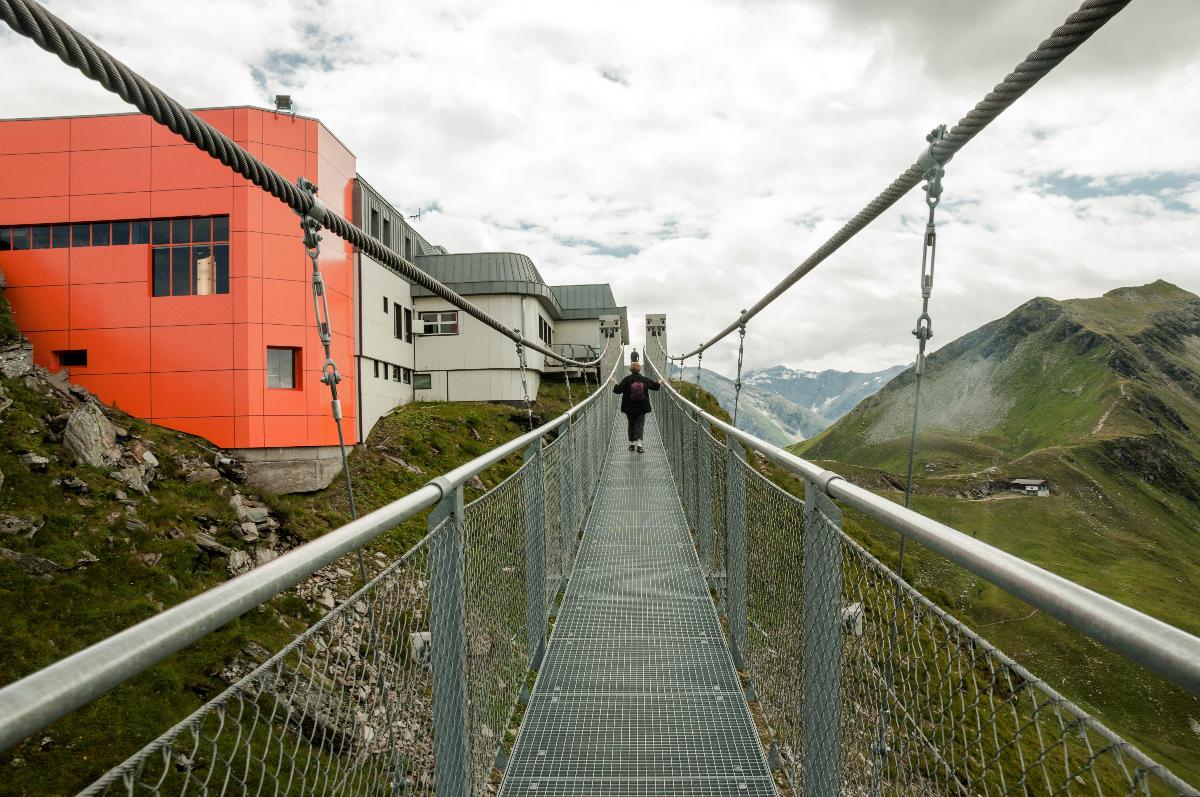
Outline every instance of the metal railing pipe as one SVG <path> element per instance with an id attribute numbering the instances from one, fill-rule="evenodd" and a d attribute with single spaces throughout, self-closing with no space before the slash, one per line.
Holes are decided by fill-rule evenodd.
<path id="1" fill-rule="evenodd" d="M 568 421 L 610 389 L 605 383 L 598 390 L 557 418 L 434 479 L 420 489 L 227 582 L 217 586 L 0 689 L 0 752 L 53 722 L 96 698 L 276 595 L 436 503 L 466 481 Z"/>
<path id="2" fill-rule="evenodd" d="M 919 543 L 957 565 L 1049 615 L 1194 694 L 1200 694 L 1200 638 L 1100 594 L 858 486 L 831 472 L 743 431 L 707 413 L 684 397 L 664 378 L 663 383 L 669 394 L 709 424 L 793 473 L 815 484 L 820 490 Z"/>
<path id="3" fill-rule="evenodd" d="M 425 509 L 436 504 L 443 494 L 440 488 L 430 483 L 413 493 L 222 584 L 0 689 L 0 750 L 4 750 L 208 634 Z"/>

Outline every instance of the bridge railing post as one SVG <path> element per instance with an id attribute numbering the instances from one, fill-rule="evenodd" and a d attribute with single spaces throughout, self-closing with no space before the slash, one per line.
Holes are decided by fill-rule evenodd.
<path id="1" fill-rule="evenodd" d="M 726 442 L 725 474 L 726 572 L 726 583 L 725 587 L 730 651 L 737 669 L 742 670 L 746 668 L 747 638 L 747 605 L 748 557 L 746 516 L 747 508 L 745 451 L 733 437 L 727 435 Z"/>
<path id="2" fill-rule="evenodd" d="M 545 648 L 546 610 L 546 583 L 545 576 L 546 554 L 544 483 L 542 439 L 538 439 L 524 450 L 525 473 L 522 481 L 523 499 L 526 596 L 526 620 L 530 669 L 538 671 Z"/>
<path id="3" fill-rule="evenodd" d="M 445 521 L 445 525 L 431 538 L 430 578 L 431 646 L 435 775 L 439 795 L 466 797 L 470 790 L 470 750 L 468 708 L 468 656 L 466 627 L 465 540 L 463 488 L 458 485 L 445 494 L 429 515 L 429 528 L 432 533 Z"/>
<path id="4" fill-rule="evenodd" d="M 575 474 L 573 465 L 574 459 L 572 426 L 569 422 L 562 426 L 561 438 L 558 444 L 560 448 L 559 471 L 560 506 L 563 553 L 563 570 L 562 575 L 564 585 L 569 578 L 573 565 L 578 528 L 575 511 Z"/>
<path id="5" fill-rule="evenodd" d="M 709 436 L 703 428 L 703 422 L 697 419 L 697 513 L 696 524 L 699 546 L 702 572 L 707 580 L 711 575 L 712 552 L 713 545 L 711 457 L 708 450 Z"/>
<path id="6" fill-rule="evenodd" d="M 841 677 L 843 640 L 842 597 L 842 548 L 839 534 L 842 518 L 837 505 L 811 481 L 805 481 L 802 583 L 802 744 L 804 760 L 803 793 L 819 797 L 839 795 L 841 783 Z"/>

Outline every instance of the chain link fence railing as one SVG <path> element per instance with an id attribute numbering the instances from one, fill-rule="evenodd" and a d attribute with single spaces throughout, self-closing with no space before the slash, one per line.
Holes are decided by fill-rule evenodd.
<path id="1" fill-rule="evenodd" d="M 665 389 L 654 406 L 672 458 L 672 469 L 703 561 L 723 562 L 724 588 L 717 594 L 734 662 L 748 680 L 771 764 L 780 771 L 784 788 L 797 794 L 916 795 L 1193 795 L 1200 794 L 914 589 L 842 530 L 840 508 L 813 480 L 805 480 L 805 500 L 777 486 L 735 440 L 720 441 L 717 429 L 679 396 Z"/>
<path id="2" fill-rule="evenodd" d="M 615 420 L 617 399 L 605 385 L 575 412 L 522 439 L 531 442 L 503 447 L 434 482 L 443 495 L 430 514 L 428 536 L 275 655 L 253 643 L 222 675 L 231 683 L 226 690 L 86 789 L 86 795 L 262 794 L 285 795 L 430 795 L 482 795 L 492 792 L 505 761 L 512 723 L 530 670 L 540 666 L 550 620 L 578 549 L 579 537 L 605 462 L 608 434 Z M 523 454 L 525 462 L 497 486 L 465 505 L 461 484 L 509 454 Z"/>
<path id="3" fill-rule="evenodd" d="M 445 519 L 418 544 L 282 650 L 259 665 L 236 664 L 226 672 L 251 669 L 212 700 L 81 793 L 85 795 L 200 794 L 388 794 L 432 795 L 434 781 L 429 582 L 433 551 L 441 551 L 440 538 L 455 532 L 453 519 Z"/>

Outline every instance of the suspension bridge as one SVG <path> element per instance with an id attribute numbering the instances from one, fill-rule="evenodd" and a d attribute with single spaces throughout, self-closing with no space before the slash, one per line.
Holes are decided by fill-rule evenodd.
<path id="1" fill-rule="evenodd" d="M 559 417 L 431 481 L 424 488 L 0 690 L 0 750 L 11 747 L 427 509 L 426 538 L 375 575 L 305 632 L 187 717 L 163 718 L 162 734 L 84 790 L 83 794 L 562 795 L 1200 794 L 1182 780 L 929 600 L 842 528 L 842 509 L 860 513 L 1025 602 L 1186 690 L 1200 695 L 1200 640 L 906 508 L 920 410 L 917 404 L 905 506 L 882 498 L 704 412 L 672 386 L 664 316 L 647 316 L 645 362 L 664 388 L 655 394 L 644 456 L 625 447 L 614 395 L 604 384 Z M 328 230 L 512 340 L 523 363 L 526 348 L 604 377 L 616 374 L 624 358 L 612 342 L 595 361 L 575 361 L 513 331 L 320 203 L 311 182 L 287 180 L 33 1 L 0 0 L 3 21 L 293 208 L 301 217 L 319 317 L 323 320 L 318 232 Z M 1128 0 L 1089 0 L 955 126 L 934 130 L 916 162 L 750 309 L 686 357 L 697 356 L 735 331 L 739 333 L 739 378 L 748 322 L 923 180 L 929 217 L 923 243 L 917 377 L 930 335 L 937 207 L 945 164 L 985 126 L 1125 6 Z M 524 462 L 510 477 L 468 504 L 464 483 L 516 454 Z M 330 358 L 325 379 L 338 415 L 337 368 Z M 800 496 L 779 485 L 784 476 L 804 486 Z M 329 352 L 326 322 L 317 329 Z"/>

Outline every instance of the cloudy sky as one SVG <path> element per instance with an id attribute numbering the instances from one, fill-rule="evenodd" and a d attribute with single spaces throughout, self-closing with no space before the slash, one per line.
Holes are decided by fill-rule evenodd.
<path id="1" fill-rule="evenodd" d="M 551 283 L 609 281 L 639 327 L 642 313 L 667 312 L 672 350 L 692 348 L 749 306 L 914 160 L 934 124 L 955 122 L 1078 5 L 1074 0 L 772 0 L 600 3 L 460 0 L 416 3 L 375 0 L 215 0 L 203 3 L 154 0 L 54 0 L 52 9 L 189 106 L 266 105 L 275 93 L 292 93 L 298 112 L 319 117 L 357 154 L 360 172 L 404 211 L 424 210 L 421 233 L 455 251 L 516 250 L 530 255 Z M 1067 299 L 1163 278 L 1200 293 L 1200 4 L 1192 0 L 1137 0 L 964 150 L 948 168 L 940 217 L 939 264 L 932 303 L 936 347 L 1038 295 Z M 924 204 L 916 190 L 752 322 L 747 339 L 747 365 L 874 370 L 913 359 Z M 5 29 L 0 32 L 0 67 L 7 76 L 4 115 L 24 116 L 122 111 L 123 102 Z M 737 345 L 730 339 L 705 360 L 731 372 Z"/>

